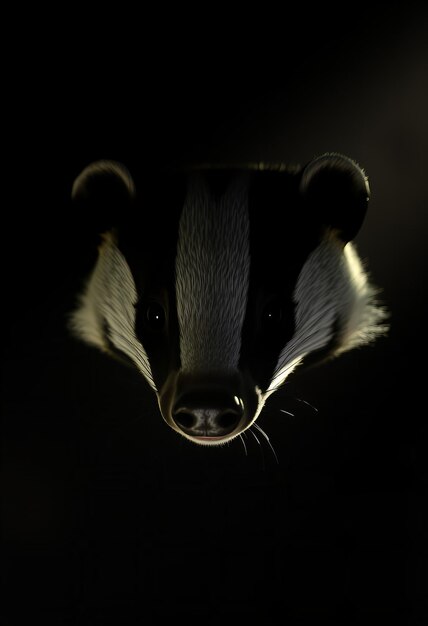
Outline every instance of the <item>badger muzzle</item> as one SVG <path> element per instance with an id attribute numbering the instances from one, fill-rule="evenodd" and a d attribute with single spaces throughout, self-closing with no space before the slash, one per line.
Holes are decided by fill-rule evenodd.
<path id="1" fill-rule="evenodd" d="M 204 445 L 217 445 L 230 440 L 237 436 L 250 426 L 260 411 L 260 397 L 254 384 L 249 377 L 238 372 L 190 373 L 180 371 L 170 373 L 158 397 L 160 409 L 164 420 L 177 432 L 194 442 Z"/>

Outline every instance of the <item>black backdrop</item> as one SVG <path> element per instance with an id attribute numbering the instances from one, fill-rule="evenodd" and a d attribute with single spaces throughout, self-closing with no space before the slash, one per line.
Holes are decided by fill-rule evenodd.
<path id="1" fill-rule="evenodd" d="M 66 30 L 59 16 L 50 16 L 56 28 L 40 27 L 47 15 L 26 16 L 31 38 L 20 32 L 21 56 L 16 55 L 6 99 L 11 105 L 2 127 L 10 142 L 5 155 L 11 170 L 4 184 L 10 193 L 2 216 L 3 242 L 3 515 L 3 624 L 88 625 L 168 624 L 182 617 L 187 623 L 234 624 L 256 619 L 264 624 L 425 624 L 427 592 L 427 441 L 424 366 L 427 268 L 426 257 L 426 173 L 428 169 L 428 31 L 425 9 L 394 4 L 352 9 L 347 16 L 325 8 L 277 12 L 251 25 L 223 13 L 214 23 L 210 8 L 197 15 L 108 14 L 91 19 L 76 10 L 79 25 Z M 127 164 L 143 184 L 146 165 L 163 162 L 276 160 L 301 164 L 326 151 L 339 151 L 357 160 L 369 175 L 373 195 L 368 216 L 356 243 L 392 315 L 389 337 L 311 372 L 297 372 L 283 391 L 272 399 L 258 422 L 268 434 L 279 462 L 263 437 L 246 439 L 247 453 L 239 440 L 219 449 L 198 448 L 176 435 L 161 421 L 153 395 L 137 374 L 69 338 L 65 318 L 94 258 L 93 216 L 78 215 L 68 201 L 72 181 L 84 166 L 96 158 L 114 158 Z"/>

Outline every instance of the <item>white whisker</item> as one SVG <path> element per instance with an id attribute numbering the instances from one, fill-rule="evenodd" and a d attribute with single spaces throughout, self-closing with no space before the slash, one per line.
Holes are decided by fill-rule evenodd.
<path id="1" fill-rule="evenodd" d="M 255 434 L 251 429 L 251 427 L 248 429 L 250 433 L 251 433 L 261 448 L 261 444 L 260 441 Z"/>
<path id="2" fill-rule="evenodd" d="M 316 412 L 318 412 L 318 409 L 308 402 L 307 401 L 300 398 L 295 397 L 296 400 L 303 403 L 307 405 L 311 408 Z"/>
<path id="3" fill-rule="evenodd" d="M 263 448 L 259 439 L 256 435 L 251 429 L 251 427 L 249 427 L 249 431 L 252 435 L 256 441 L 259 445 L 261 454 L 262 460 L 263 469 L 265 469 L 265 457 L 264 453 Z"/>
<path id="4" fill-rule="evenodd" d="M 254 422 L 254 427 L 258 429 L 258 430 L 266 440 L 273 453 L 277 463 L 279 466 L 279 461 L 276 453 L 273 446 L 270 441 L 269 437 L 261 427 L 255 423 Z"/>
<path id="5" fill-rule="evenodd" d="M 244 448 L 245 454 L 247 456 L 248 456 L 247 449 L 245 442 L 242 436 L 242 434 L 240 434 L 239 437 L 241 441 Z"/>
<path id="6" fill-rule="evenodd" d="M 280 411 L 293 417 L 294 417 L 296 416 L 292 413 L 288 411 L 283 409 L 279 409 Z"/>

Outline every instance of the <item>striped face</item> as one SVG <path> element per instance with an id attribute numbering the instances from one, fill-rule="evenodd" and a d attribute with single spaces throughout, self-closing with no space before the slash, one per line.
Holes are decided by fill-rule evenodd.
<path id="1" fill-rule="evenodd" d="M 104 237 L 94 269 L 72 317 L 72 329 L 82 339 L 106 351 L 120 353 L 132 361 L 156 393 L 163 418 L 177 432 L 198 444 L 217 445 L 236 437 L 255 421 L 267 399 L 300 363 L 332 356 L 368 341 L 383 331 L 383 311 L 374 304 L 374 290 L 369 284 L 351 240 L 363 221 L 368 195 L 367 182 L 360 168 L 348 158 L 337 155 L 326 155 L 293 172 L 284 168 L 192 171 L 179 183 L 165 185 L 166 199 L 160 187 L 150 201 L 154 206 L 138 209 L 156 211 L 156 220 L 143 219 L 142 229 L 128 228 L 128 237 L 109 232 Z M 134 186 L 125 168 L 110 162 L 99 162 L 86 169 L 75 182 L 74 196 L 86 196 L 94 180 L 112 181 L 131 192 Z"/>

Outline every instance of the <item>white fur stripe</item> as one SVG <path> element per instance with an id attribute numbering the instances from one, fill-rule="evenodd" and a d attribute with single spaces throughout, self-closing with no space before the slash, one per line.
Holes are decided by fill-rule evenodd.
<path id="1" fill-rule="evenodd" d="M 241 346 L 241 336 L 248 296 L 250 259 L 249 248 L 249 225 L 247 189 L 244 180 L 238 181 L 217 201 L 210 195 L 208 190 L 200 180 L 193 180 L 190 185 L 180 221 L 176 262 L 176 289 L 177 309 L 180 332 L 180 354 L 183 371 L 226 369 L 237 369 Z"/>
<path id="2" fill-rule="evenodd" d="M 296 305 L 295 320 L 295 334 L 281 352 L 276 369 L 268 391 L 275 390 L 308 353 L 325 347 L 333 336 L 335 321 L 339 328 L 338 345 L 335 350 L 335 356 L 358 345 L 368 343 L 387 330 L 387 326 L 382 323 L 386 316 L 384 309 L 376 305 L 375 300 L 376 291 L 369 283 L 359 258 L 352 244 L 348 243 L 345 248 L 330 231 L 323 241 L 309 256 L 299 275 L 293 298 Z"/>
<path id="3" fill-rule="evenodd" d="M 124 257 L 116 245 L 112 233 L 107 233 L 99 250 L 98 260 L 86 286 L 84 293 L 80 297 L 80 307 L 72 314 L 71 323 L 73 331 L 83 340 L 104 350 L 108 350 L 108 343 L 105 335 L 107 331 L 108 338 L 115 347 L 133 360 L 152 388 L 156 390 L 147 354 L 135 335 L 135 305 L 137 301 L 137 290 L 129 267 Z"/>

